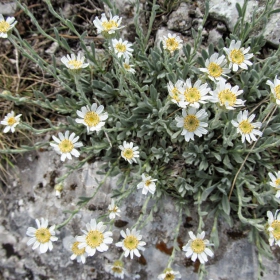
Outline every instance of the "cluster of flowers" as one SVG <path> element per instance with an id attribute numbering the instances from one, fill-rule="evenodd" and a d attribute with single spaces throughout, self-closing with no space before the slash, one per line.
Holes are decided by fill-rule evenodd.
<path id="1" fill-rule="evenodd" d="M 190 78 L 185 81 L 179 80 L 174 84 L 169 81 L 167 88 L 172 101 L 182 109 L 182 117 L 176 117 L 177 127 L 181 128 L 186 141 L 194 140 L 195 135 L 199 137 L 207 133 L 208 124 L 206 120 L 208 115 L 205 109 L 197 110 L 208 101 L 215 103 L 220 107 L 227 110 L 233 110 L 244 105 L 246 101 L 237 98 L 244 92 L 237 85 L 233 86 L 225 80 L 232 69 L 235 73 L 239 68 L 247 70 L 252 63 L 248 60 L 254 56 L 249 53 L 250 47 L 244 49 L 239 41 L 231 41 L 229 48 L 223 48 L 227 56 L 215 53 L 206 60 L 204 68 L 199 68 L 214 84 L 215 89 L 211 90 L 210 85 L 199 80 L 192 82 Z M 95 255 L 96 251 L 105 252 L 113 242 L 111 231 L 106 231 L 106 226 L 101 222 L 97 223 L 93 218 L 86 226 L 86 230 L 82 230 L 83 235 L 72 238 L 70 249 L 72 253 L 70 259 L 85 263 L 87 257 Z M 121 17 L 110 15 L 108 20 L 103 13 L 100 20 L 96 17 L 93 22 L 97 29 L 97 32 L 102 34 L 110 40 L 110 49 L 120 61 L 124 69 L 134 75 L 135 71 L 129 61 L 132 56 L 132 44 L 124 40 L 110 37 L 121 28 Z M 39 248 L 41 254 L 53 249 L 52 242 L 59 240 L 55 235 L 55 226 L 48 227 L 48 220 L 41 218 L 41 222 L 36 220 L 37 228 L 29 227 L 26 234 L 31 237 L 28 243 L 34 249 Z M 75 122 L 85 125 L 88 133 L 100 131 L 109 115 L 104 110 L 104 106 L 94 103 L 90 106 L 83 106 L 77 113 L 78 117 Z M 213 252 L 207 247 L 212 246 L 205 238 L 205 231 L 196 235 L 192 232 L 189 232 L 190 239 L 183 249 L 186 253 L 186 257 L 191 257 L 192 261 L 198 260 L 203 264 L 208 261 L 208 256 L 213 257 Z M 75 134 L 66 130 L 65 134 L 59 132 L 58 137 L 52 136 L 55 143 L 50 144 L 61 156 L 61 160 L 72 159 L 72 155 L 79 158 L 80 152 L 76 149 L 83 146 Z M 232 124 L 242 136 L 242 143 L 246 140 L 250 143 L 257 140 L 256 136 L 262 136 L 260 129 L 262 124 L 258 122 L 253 123 L 254 114 L 249 115 L 248 110 L 238 112 L 237 121 L 231 120 Z M 115 244 L 124 250 L 124 256 L 132 259 L 134 254 L 140 258 L 140 251 L 144 251 L 146 243 L 142 239 L 140 232 L 135 229 L 121 230 L 122 241 Z M 275 243 L 280 246 L 280 215 L 277 211 L 274 215 L 268 210 L 268 223 L 269 241 L 271 246 Z M 61 58 L 62 63 L 75 74 L 89 65 L 82 54 L 71 54 Z M 131 164 L 139 157 L 139 147 L 125 141 L 119 147 L 122 157 Z M 163 37 L 163 48 L 171 53 L 182 48 L 182 40 L 176 35 L 169 34 Z M 157 180 L 148 175 L 142 174 L 142 181 L 137 185 L 137 189 L 143 189 L 142 194 L 155 193 Z M 15 132 L 15 128 L 20 122 L 21 115 L 17 115 L 12 111 L 0 123 L 6 126 L 3 133 Z M 16 23 L 15 19 L 10 17 L 5 20 L 0 13 L 0 37 L 6 38 Z M 266 81 L 271 89 L 273 101 L 280 105 L 280 81 L 276 76 L 274 82 Z M 111 267 L 112 274 L 123 279 L 125 271 L 121 260 L 117 260 Z M 169 266 L 157 279 L 170 279 L 181 278 L 180 273 L 173 271 Z M 274 175 L 270 172 L 271 186 L 277 189 L 276 197 L 280 198 L 280 172 Z M 120 210 L 112 200 L 109 210 L 109 218 L 113 219 L 119 215 Z"/>
<path id="2" fill-rule="evenodd" d="M 71 252 L 70 260 L 76 259 L 78 263 L 85 263 L 87 258 L 95 255 L 96 251 L 100 252 L 104 252 L 109 249 L 109 245 L 113 243 L 112 237 L 113 233 L 110 231 L 106 231 L 106 226 L 101 222 L 97 223 L 96 219 L 91 219 L 91 221 L 86 224 L 86 230 L 82 230 L 83 235 L 74 237 L 71 238 L 68 250 Z M 33 250 L 39 248 L 40 253 L 44 253 L 53 249 L 53 242 L 57 241 L 58 237 L 55 236 L 55 225 L 48 227 L 48 220 L 41 217 L 41 221 L 36 219 L 37 228 L 31 227 L 28 228 L 26 233 L 30 238 L 26 244 L 31 245 Z M 206 232 L 202 232 L 196 236 L 191 232 L 189 232 L 190 239 L 183 249 L 186 253 L 186 257 L 191 257 L 192 261 L 196 261 L 197 258 L 203 264 L 208 261 L 207 255 L 211 257 L 213 256 L 213 252 L 207 246 L 212 246 L 207 239 L 204 239 Z M 146 243 L 147 242 L 141 241 L 142 235 L 135 229 L 131 230 L 127 228 L 126 231 L 121 231 L 120 233 L 123 238 L 123 240 L 114 244 L 118 247 L 121 247 L 124 252 L 124 256 L 133 259 L 134 254 L 138 257 L 141 257 L 139 250 L 144 252 Z M 111 267 L 111 272 L 117 277 L 123 278 L 126 271 L 121 260 L 117 260 Z M 158 276 L 158 279 L 170 279 L 172 275 L 177 278 L 181 278 L 180 273 L 174 271 L 170 268 L 167 268 L 164 273 Z"/>

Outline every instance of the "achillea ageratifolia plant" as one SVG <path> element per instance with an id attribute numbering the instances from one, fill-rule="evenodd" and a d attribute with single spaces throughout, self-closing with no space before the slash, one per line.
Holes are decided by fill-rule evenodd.
<path id="1" fill-rule="evenodd" d="M 104 13 L 94 19 L 93 26 L 104 38 L 104 56 L 96 56 L 94 42 L 87 44 L 72 23 L 53 9 L 50 0 L 45 0 L 51 13 L 78 38 L 81 49 L 76 56 L 66 41 L 58 36 L 52 37 L 45 32 L 25 5 L 19 4 L 21 8 L 32 20 L 42 35 L 57 43 L 66 56 L 56 58 L 63 64 L 47 63 L 21 37 L 15 26 L 17 22 L 14 18 L 5 19 L 0 15 L 0 37 L 7 38 L 20 53 L 34 62 L 46 73 L 53 76 L 70 96 L 57 95 L 56 100 L 48 100 L 42 92 L 34 91 L 34 96 L 28 100 L 15 95 L 0 94 L 1 98 L 20 104 L 28 102 L 67 118 L 68 124 L 56 126 L 48 119 L 49 129 L 36 130 L 19 118 L 23 113 L 16 108 L 1 121 L 7 134 L 25 130 L 38 134 L 51 132 L 53 142 L 34 145 L 34 149 L 43 146 L 54 148 L 61 160 L 74 163 L 68 174 L 96 156 L 100 156 L 109 168 L 104 177 L 119 174 L 124 183 L 122 188 L 111 193 L 113 198 L 106 215 L 90 220 L 80 235 L 72 239 L 69 249 L 72 253 L 70 258 L 83 264 L 97 252 L 104 252 L 115 246 L 123 248 L 121 258 L 109 267 L 115 277 L 123 278 L 126 272 L 123 257 L 140 257 L 149 245 L 141 235 L 144 215 L 153 215 L 147 212 L 147 205 L 155 204 L 165 196 L 171 196 L 177 200 L 178 224 L 174 231 L 174 247 L 168 263 L 158 279 L 180 278 L 180 273 L 171 269 L 176 254 L 183 254 L 176 241 L 181 229 L 182 217 L 190 206 L 197 207 L 198 225 L 196 232 L 183 232 L 185 244 L 182 249 L 187 257 L 194 261 L 198 260 L 202 265 L 208 261 L 208 256 L 213 257 L 219 244 L 218 219 L 222 219 L 232 226 L 237 219 L 250 230 L 249 236 L 261 253 L 271 255 L 270 246 L 280 246 L 279 217 L 278 213 L 280 188 L 278 150 L 280 143 L 280 120 L 278 107 L 280 103 L 279 50 L 271 52 L 271 56 L 264 59 L 259 54 L 265 42 L 262 36 L 252 37 L 251 32 L 256 24 L 264 22 L 273 11 L 274 0 L 267 1 L 266 9 L 249 24 L 244 24 L 246 0 L 243 7 L 237 4 L 239 17 L 233 32 L 225 41 L 221 39 L 217 48 L 210 44 L 206 49 L 202 47 L 202 31 L 208 15 L 209 6 L 207 0 L 202 26 L 192 32 L 194 45 L 185 44 L 179 35 L 170 34 L 162 37 L 160 47 L 151 47 L 147 44 L 151 33 L 153 22 L 160 8 L 154 0 L 148 30 L 145 35 L 139 23 L 140 1 L 136 1 L 135 25 L 137 36 L 135 42 L 129 42 L 121 37 L 122 21 L 110 1 L 105 1 L 111 9 L 108 15 Z M 70 222 L 73 216 L 95 196 L 97 191 L 91 197 L 81 197 L 77 208 L 64 223 L 48 228 L 48 217 L 36 220 L 38 228 L 29 227 L 26 234 L 31 237 L 27 244 L 43 253 L 53 248 L 52 240 L 59 242 L 59 236 L 55 236 L 55 231 Z M 118 242 L 112 238 L 112 221 L 121 214 L 118 206 L 137 189 L 142 189 L 144 202 L 139 219 L 132 228 L 119 232 L 123 239 Z M 64 176 L 57 181 L 57 193 L 63 189 Z M 210 217 L 214 222 L 213 227 L 205 226 L 205 220 Z M 125 183 L 130 175 L 130 184 Z M 107 223 L 111 227 L 106 231 Z M 80 154 L 86 159 L 79 159 Z M 105 178 L 97 189 L 103 185 Z"/>

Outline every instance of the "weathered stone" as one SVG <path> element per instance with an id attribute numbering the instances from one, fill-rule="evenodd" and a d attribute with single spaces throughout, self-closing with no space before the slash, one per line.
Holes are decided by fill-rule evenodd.
<path id="1" fill-rule="evenodd" d="M 192 19 L 189 15 L 189 7 L 187 3 L 183 2 L 183 4 L 182 2 L 176 11 L 172 12 L 167 23 L 168 29 L 171 30 L 181 32 L 183 33 L 190 29 L 192 25 Z"/>
<path id="2" fill-rule="evenodd" d="M 0 3 L 0 13 L 3 15 L 7 15 L 11 16 L 15 13 L 17 6 L 15 2 L 9 2 L 7 3 Z"/>

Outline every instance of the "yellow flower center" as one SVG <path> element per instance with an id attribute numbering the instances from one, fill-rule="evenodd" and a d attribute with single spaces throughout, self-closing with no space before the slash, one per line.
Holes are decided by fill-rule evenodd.
<path id="1" fill-rule="evenodd" d="M 100 119 L 99 115 L 95 112 L 89 111 L 91 112 L 87 112 L 84 118 L 84 122 L 90 127 L 98 125 L 100 121 Z"/>
<path id="2" fill-rule="evenodd" d="M 115 48 L 118 52 L 122 52 L 122 53 L 126 52 L 126 48 L 127 49 L 125 44 L 121 43 L 117 43 L 115 47 Z"/>
<path id="3" fill-rule="evenodd" d="M 114 262 L 112 269 L 112 271 L 118 274 L 122 274 L 123 270 L 123 263 L 120 261 L 118 260 Z"/>
<path id="4" fill-rule="evenodd" d="M 173 95 L 171 95 L 174 100 L 178 102 L 180 101 L 180 91 L 175 87 L 171 90 L 172 94 Z"/>
<path id="5" fill-rule="evenodd" d="M 280 178 L 279 178 L 275 180 L 275 184 L 276 186 L 280 186 Z"/>
<path id="6" fill-rule="evenodd" d="M 275 239 L 278 240 L 280 239 L 280 221 L 278 220 L 276 220 L 272 222 L 271 226 L 273 229 L 272 233 Z"/>
<path id="7" fill-rule="evenodd" d="M 122 153 L 125 158 L 128 159 L 132 159 L 134 156 L 133 150 L 130 148 L 126 148 Z"/>
<path id="8" fill-rule="evenodd" d="M 69 140 L 67 139 L 65 139 L 61 141 L 59 145 L 58 145 L 61 152 L 64 153 L 68 153 L 72 151 L 74 147 L 73 143 Z"/>
<path id="9" fill-rule="evenodd" d="M 238 64 L 238 65 L 244 62 L 245 58 L 244 59 L 244 55 L 241 50 L 237 49 L 235 49 L 231 51 L 230 54 L 230 58 L 232 62 Z"/>
<path id="10" fill-rule="evenodd" d="M 130 70 L 131 68 L 129 64 L 124 63 L 123 65 L 126 70 Z"/>
<path id="11" fill-rule="evenodd" d="M 169 272 L 167 272 L 165 276 L 164 280 L 174 280 L 175 278 L 174 274 L 173 274 Z"/>
<path id="12" fill-rule="evenodd" d="M 239 128 L 243 134 L 250 134 L 252 131 L 254 127 L 253 126 L 248 120 L 244 120 L 239 123 Z"/>
<path id="13" fill-rule="evenodd" d="M 0 33 L 6 33 L 8 32 L 10 28 L 10 24 L 7 22 L 3 20 L 1 21 L 0 22 Z"/>
<path id="14" fill-rule="evenodd" d="M 186 89 L 184 93 L 185 98 L 189 103 L 193 103 L 199 101 L 201 97 L 199 90 L 196 88 L 188 88 L 190 89 Z"/>
<path id="15" fill-rule="evenodd" d="M 279 99 L 280 99 L 280 85 L 276 86 L 274 89 L 276 94 L 276 98 Z"/>
<path id="16" fill-rule="evenodd" d="M 73 66 L 74 69 L 78 69 L 82 68 L 82 63 L 83 65 L 82 61 L 75 60 L 72 60 L 68 61 L 68 64 L 72 66 Z"/>
<path id="17" fill-rule="evenodd" d="M 106 21 L 102 22 L 102 27 L 105 29 L 103 30 L 107 32 L 114 28 L 117 28 L 118 26 L 117 22 L 113 20 L 109 20 L 111 21 Z"/>
<path id="18" fill-rule="evenodd" d="M 113 206 L 115 207 L 111 210 L 108 211 L 110 212 L 117 213 L 119 208 L 117 206 Z"/>
<path id="19" fill-rule="evenodd" d="M 79 249 L 78 246 L 80 243 L 81 242 L 77 242 L 77 241 L 73 243 L 71 249 L 74 254 L 78 256 L 83 255 L 85 252 L 85 248 Z"/>
<path id="20" fill-rule="evenodd" d="M 192 247 L 193 252 L 198 253 L 198 254 L 204 252 L 206 246 L 205 245 L 204 241 L 201 239 L 196 239 L 194 240 L 193 240 L 191 244 L 191 249 Z"/>
<path id="21" fill-rule="evenodd" d="M 184 127 L 187 131 L 192 132 L 196 130 L 199 126 L 200 121 L 198 119 L 195 115 L 187 115 L 184 120 Z"/>
<path id="22" fill-rule="evenodd" d="M 179 47 L 179 42 L 175 39 L 177 38 L 168 38 L 166 41 L 166 48 L 171 52 L 172 52 L 178 49 Z"/>
<path id="23" fill-rule="evenodd" d="M 51 233 L 50 233 L 49 229 L 45 228 L 40 228 L 36 230 L 35 235 L 36 238 L 39 243 L 44 243 L 49 242 L 51 237 Z"/>
<path id="24" fill-rule="evenodd" d="M 132 250 L 136 249 L 138 246 L 139 242 L 137 238 L 133 235 L 129 235 L 124 239 L 123 243 L 124 241 L 124 245 L 127 249 Z"/>
<path id="25" fill-rule="evenodd" d="M 152 182 L 152 181 L 148 179 L 148 180 L 145 181 L 145 186 L 148 187 Z"/>
<path id="26" fill-rule="evenodd" d="M 86 242 L 90 247 L 95 248 L 99 246 L 103 243 L 104 237 L 103 233 L 102 233 L 98 230 L 90 230 L 87 235 L 86 238 Z"/>
<path id="27" fill-rule="evenodd" d="M 9 117 L 7 121 L 8 125 L 11 126 L 15 124 L 16 122 L 16 121 L 15 117 Z"/>
<path id="28" fill-rule="evenodd" d="M 215 63 L 211 62 L 208 67 L 208 69 L 209 75 L 215 78 L 220 77 L 222 73 L 223 72 L 222 67 Z"/>
<path id="29" fill-rule="evenodd" d="M 225 89 L 225 90 L 220 91 L 218 95 L 219 100 L 222 105 L 227 105 L 232 106 L 236 103 L 236 99 L 237 99 L 235 94 L 231 91 L 229 89 Z"/>

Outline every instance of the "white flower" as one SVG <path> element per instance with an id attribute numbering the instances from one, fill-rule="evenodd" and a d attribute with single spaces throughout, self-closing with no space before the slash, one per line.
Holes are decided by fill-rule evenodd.
<path id="1" fill-rule="evenodd" d="M 111 265 L 110 266 L 110 272 L 114 277 L 123 279 L 125 274 L 126 274 L 126 270 L 124 269 L 124 265 L 122 261 L 118 260 L 117 260 Z"/>
<path id="2" fill-rule="evenodd" d="M 265 83 L 270 86 L 271 90 L 272 93 L 276 103 L 278 104 L 276 105 L 280 105 L 280 81 L 277 77 L 277 75 L 274 79 L 274 82 L 273 82 L 269 80 Z"/>
<path id="3" fill-rule="evenodd" d="M 142 193 L 142 194 L 146 195 L 149 191 L 152 194 L 154 194 L 156 189 L 156 186 L 155 181 L 157 181 L 157 179 L 152 179 L 151 176 L 147 176 L 144 174 L 142 174 L 142 182 L 141 182 L 137 185 L 137 189 L 143 188 Z"/>
<path id="4" fill-rule="evenodd" d="M 75 121 L 78 123 L 80 123 L 84 124 L 87 128 L 87 132 L 94 131 L 100 131 L 101 129 L 105 124 L 104 119 L 105 121 L 108 117 L 108 116 L 107 112 L 102 113 L 104 109 L 104 106 L 100 105 L 98 108 L 96 103 L 92 103 L 91 108 L 88 105 L 81 108 L 81 111 L 77 110 L 77 115 L 82 119 L 77 118 Z"/>
<path id="5" fill-rule="evenodd" d="M 104 13 L 101 14 L 101 20 L 97 17 L 95 17 L 95 19 L 93 22 L 95 26 L 97 29 L 97 33 L 103 33 L 103 31 L 106 35 L 106 33 L 111 34 L 115 33 L 115 31 L 121 28 L 120 26 L 122 19 L 121 17 L 114 15 L 116 16 L 112 16 L 111 12 L 109 12 L 109 17 L 110 15 L 109 21 Z"/>
<path id="6" fill-rule="evenodd" d="M 256 117 L 253 113 L 249 118 L 248 116 L 248 112 L 249 111 L 245 110 L 244 111 L 240 111 L 237 116 L 237 122 L 233 120 L 230 122 L 237 128 L 237 132 L 241 134 L 242 136 L 242 144 L 246 139 L 250 144 L 252 139 L 252 141 L 257 141 L 257 139 L 254 135 L 262 136 L 262 132 L 255 128 L 259 128 L 263 125 L 261 124 L 263 123 L 259 122 L 252 123 L 252 120 Z"/>
<path id="7" fill-rule="evenodd" d="M 268 229 L 267 229 L 269 233 L 269 242 L 271 247 L 272 245 L 273 247 L 274 241 L 276 245 L 280 246 L 280 210 L 276 210 L 274 217 L 271 211 L 267 211 L 268 221 Z"/>
<path id="8" fill-rule="evenodd" d="M 163 48 L 168 50 L 171 53 L 182 48 L 182 42 L 183 42 L 181 38 L 175 34 L 171 35 L 173 34 L 168 33 L 168 37 L 164 36 L 163 37 Z"/>
<path id="9" fill-rule="evenodd" d="M 80 250 L 79 246 L 81 243 L 75 239 L 77 239 L 77 235 L 74 239 L 72 236 L 70 243 L 70 248 L 69 248 L 72 253 L 72 255 L 70 257 L 71 261 L 72 260 L 76 259 L 78 263 L 82 262 L 84 264 L 88 255 L 85 250 L 85 248 L 81 248 Z"/>
<path id="10" fill-rule="evenodd" d="M 139 157 L 139 151 L 136 151 L 140 148 L 137 146 L 133 147 L 133 142 L 128 142 L 124 141 L 122 146 L 121 144 L 119 147 L 121 150 L 121 156 L 127 161 L 131 164 L 132 164 L 134 160 L 134 162 L 137 163 L 136 158 L 137 157 Z"/>
<path id="11" fill-rule="evenodd" d="M 104 232 L 107 226 L 100 222 L 97 224 L 95 219 L 91 219 L 90 223 L 87 223 L 86 226 L 87 230 L 83 230 L 81 231 L 85 234 L 82 236 L 77 236 L 76 240 L 81 243 L 78 245 L 79 250 L 85 248 L 86 253 L 90 256 L 93 256 L 96 252 L 96 250 L 100 252 L 104 252 L 108 250 L 108 245 L 106 244 L 111 244 L 114 240 L 111 238 L 112 234 L 110 231 Z"/>
<path id="12" fill-rule="evenodd" d="M 158 279 L 161 280 L 168 280 L 181 279 L 181 277 L 180 272 L 172 270 L 171 268 L 166 268 L 168 269 L 165 269 L 163 273 L 158 276 Z"/>
<path id="13" fill-rule="evenodd" d="M 65 131 L 65 137 L 60 131 L 58 135 L 59 136 L 59 140 L 56 136 L 52 136 L 53 140 L 58 144 L 52 143 L 49 144 L 53 147 L 54 147 L 55 151 L 61 154 L 61 161 L 65 161 L 66 158 L 71 159 L 72 159 L 72 155 L 76 157 L 79 157 L 80 153 L 79 152 L 76 148 L 84 146 L 81 142 L 77 142 L 79 138 L 79 136 L 75 137 L 75 133 L 72 133 L 69 138 L 69 131 Z"/>
<path id="14" fill-rule="evenodd" d="M 205 64 L 206 68 L 199 68 L 200 71 L 207 73 L 209 78 L 214 82 L 224 78 L 225 74 L 229 73 L 230 71 L 228 68 L 224 67 L 227 63 L 225 59 L 225 56 L 223 55 L 219 57 L 219 54 L 217 53 L 213 53 L 209 59 L 206 59 Z"/>
<path id="15" fill-rule="evenodd" d="M 241 46 L 241 41 L 238 41 L 232 40 L 230 44 L 229 48 L 224 47 L 224 51 L 226 52 L 228 60 L 229 60 L 229 68 L 232 68 L 235 73 L 237 71 L 239 67 L 243 69 L 248 69 L 248 65 L 252 65 L 252 62 L 248 60 L 251 59 L 253 56 L 253 54 L 248 54 L 250 47 L 244 49 L 244 47 L 240 48 Z"/>
<path id="16" fill-rule="evenodd" d="M 201 104 L 205 104 L 206 102 L 209 98 L 208 94 L 210 90 L 207 83 L 202 84 L 201 80 L 197 80 L 192 86 L 191 79 L 187 79 L 182 88 L 183 92 L 183 98 L 184 99 L 179 102 L 179 106 L 183 108 L 186 108 L 186 106 L 190 106 L 195 108 L 199 108 Z"/>
<path id="17" fill-rule="evenodd" d="M 243 93 L 243 90 L 239 90 L 239 88 L 236 84 L 236 86 L 232 87 L 230 83 L 226 83 L 226 81 L 225 80 L 221 80 L 216 84 L 217 86 L 215 90 L 210 92 L 211 96 L 212 95 L 208 100 L 214 103 L 219 103 L 220 106 L 224 106 L 226 109 L 231 110 L 235 109 L 237 107 L 244 106 L 245 101 L 241 100 L 236 97 Z"/>
<path id="18" fill-rule="evenodd" d="M 183 246 L 183 251 L 186 251 L 186 257 L 189 258 L 190 256 L 192 261 L 195 262 L 197 257 L 202 265 L 208 261 L 207 255 L 211 257 L 213 257 L 213 252 L 206 246 L 211 246 L 211 245 L 207 239 L 204 240 L 205 235 L 204 231 L 199 234 L 198 233 L 196 237 L 191 230 L 189 233 L 190 238 L 191 238 L 185 246 Z"/>
<path id="19" fill-rule="evenodd" d="M 175 84 L 175 85 L 170 81 L 168 82 L 167 87 L 169 94 L 171 98 L 171 101 L 179 105 L 179 102 L 183 100 L 184 96 L 183 95 L 183 88 L 184 82 L 182 80 L 178 80 Z"/>
<path id="20" fill-rule="evenodd" d="M 133 49 L 131 48 L 132 44 L 127 41 L 124 41 L 120 38 L 119 40 L 115 39 L 112 40 L 113 48 L 114 52 L 116 53 L 117 57 L 124 57 L 125 59 L 129 59 L 132 55 Z"/>
<path id="21" fill-rule="evenodd" d="M 44 253 L 48 251 L 47 250 L 51 251 L 53 249 L 53 245 L 52 243 L 53 241 L 57 241 L 58 239 L 55 235 L 55 225 L 54 225 L 49 228 L 48 227 L 48 220 L 43 218 L 41 218 L 41 222 L 37 219 L 36 218 L 37 229 L 32 227 L 28 227 L 26 234 L 31 238 L 28 240 L 27 245 L 32 245 L 33 243 L 32 249 L 34 250 L 39 247 L 40 253 Z"/>
<path id="22" fill-rule="evenodd" d="M 14 28 L 14 26 L 18 23 L 16 22 L 14 17 L 7 17 L 6 21 L 1 13 L 0 15 L 0 38 L 7 38 L 8 36 L 9 31 Z"/>
<path id="23" fill-rule="evenodd" d="M 135 74 L 135 72 L 136 72 L 134 68 L 133 68 L 134 66 L 129 64 L 129 60 L 130 59 L 126 58 L 124 63 L 123 64 L 124 69 L 128 72 L 133 73 L 131 74 Z"/>
<path id="24" fill-rule="evenodd" d="M 82 70 L 80 69 L 85 68 L 90 64 L 88 63 L 84 63 L 85 58 L 80 51 L 76 57 L 76 55 L 72 53 L 71 55 L 67 54 L 67 56 L 63 56 L 61 59 L 62 63 L 68 68 L 71 70 Z"/>
<path id="25" fill-rule="evenodd" d="M 109 213 L 109 219 L 114 219 L 117 217 L 115 216 L 120 216 L 120 212 L 121 212 L 118 206 L 115 205 L 114 199 L 112 199 L 111 203 L 108 207 L 110 215 Z"/>
<path id="26" fill-rule="evenodd" d="M 280 198 L 280 171 L 279 171 L 275 173 L 275 175 L 269 172 L 268 174 L 271 180 L 270 185 L 275 188 L 276 188 L 277 191 L 275 196 L 276 198 Z"/>
<path id="27" fill-rule="evenodd" d="M 55 193 L 58 198 L 61 198 L 61 194 L 63 190 L 63 184 L 61 183 L 57 184 L 56 184 L 54 188 L 55 189 Z"/>
<path id="28" fill-rule="evenodd" d="M 145 246 L 147 242 L 141 241 L 142 237 L 136 229 L 132 229 L 132 231 L 131 231 L 128 229 L 126 229 L 126 234 L 122 229 L 121 234 L 121 235 L 124 239 L 123 241 L 116 243 L 117 248 L 118 247 L 122 247 L 123 248 L 125 257 L 129 257 L 128 256 L 130 253 L 130 258 L 133 259 L 133 254 L 134 254 L 138 257 L 140 257 L 141 256 L 139 250 L 145 251 L 144 250 L 146 249 L 142 246 Z"/>
<path id="29" fill-rule="evenodd" d="M 15 131 L 15 127 L 19 124 L 20 120 L 20 116 L 21 118 L 22 114 L 20 114 L 16 116 L 15 115 L 14 111 L 9 112 L 1 122 L 1 124 L 6 126 L 3 131 L 5 133 L 9 132 L 11 130 L 12 133 L 16 132 Z"/>
<path id="30" fill-rule="evenodd" d="M 181 135 L 184 135 L 186 141 L 190 141 L 190 139 L 194 140 L 194 135 L 196 135 L 200 137 L 208 132 L 208 131 L 204 128 L 208 126 L 208 123 L 201 121 L 204 120 L 208 115 L 204 109 L 200 109 L 197 113 L 195 108 L 191 107 L 190 107 L 187 112 L 185 108 L 182 111 L 182 116 L 184 117 L 176 117 L 175 119 L 177 122 L 176 126 L 179 127 L 183 127 L 183 131 L 182 131 Z"/>

